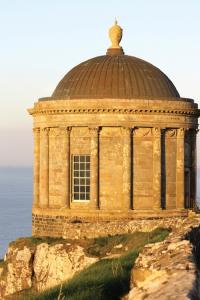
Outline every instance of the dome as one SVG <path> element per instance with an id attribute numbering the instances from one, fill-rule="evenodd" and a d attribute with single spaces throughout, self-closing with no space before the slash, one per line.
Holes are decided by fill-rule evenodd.
<path id="1" fill-rule="evenodd" d="M 52 99 L 141 99 L 181 98 L 175 87 L 168 77 L 160 70 L 151 64 L 141 59 L 128 55 L 124 55 L 123 49 L 119 44 L 121 40 L 123 29 L 116 23 L 109 29 L 109 36 L 111 41 L 111 45 L 107 52 L 107 55 L 100 56 L 87 60 L 76 66 L 64 76 L 64 78 L 60 81 L 52 95 Z"/>
<path id="2" fill-rule="evenodd" d="M 52 97 L 58 99 L 110 99 L 121 99 L 156 98 L 158 99 L 180 97 L 178 92 L 173 84 L 167 76 L 155 66 L 141 59 L 135 57 L 122 54 L 112 55 L 108 54 L 90 59 L 76 66 L 64 76 L 64 78 L 60 81 L 53 94 Z"/>

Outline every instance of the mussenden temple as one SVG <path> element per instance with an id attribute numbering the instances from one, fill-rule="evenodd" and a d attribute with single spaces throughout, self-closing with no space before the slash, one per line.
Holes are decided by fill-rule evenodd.
<path id="1" fill-rule="evenodd" d="M 182 216 L 186 216 L 189 210 L 194 208 L 196 204 L 196 138 L 200 113 L 197 105 L 193 100 L 180 97 L 179 93 L 171 81 L 161 70 L 149 63 L 133 56 L 126 55 L 120 45 L 122 30 L 116 21 L 114 26 L 110 28 L 109 33 L 111 44 L 107 51 L 106 55 L 95 57 L 81 63 L 68 72 L 58 84 L 51 97 L 40 98 L 29 111 L 33 118 L 34 136 L 34 190 L 33 213 L 33 235 L 62 236 L 65 223 L 74 218 L 96 220 L 103 220 Z"/>

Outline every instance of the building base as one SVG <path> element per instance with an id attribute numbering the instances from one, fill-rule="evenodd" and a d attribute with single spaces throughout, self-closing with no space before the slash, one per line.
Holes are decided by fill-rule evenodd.
<path id="1" fill-rule="evenodd" d="M 81 231 L 84 223 L 105 223 L 109 223 L 127 225 L 123 222 L 128 222 L 132 220 L 142 220 L 159 219 L 175 217 L 188 217 L 188 210 L 184 209 L 180 210 L 175 209 L 167 210 L 130 210 L 126 211 L 118 210 L 109 211 L 97 210 L 85 210 L 87 211 L 80 210 L 80 211 L 69 209 L 59 209 L 33 208 L 32 223 L 32 234 L 35 236 L 41 236 L 62 237 L 71 238 L 71 233 L 68 232 L 69 228 L 73 231 L 73 225 L 79 228 L 79 231 Z M 96 236 L 94 232 L 92 236 Z"/>

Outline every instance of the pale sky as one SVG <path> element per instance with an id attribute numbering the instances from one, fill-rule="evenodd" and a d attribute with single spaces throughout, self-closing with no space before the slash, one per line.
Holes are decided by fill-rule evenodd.
<path id="1" fill-rule="evenodd" d="M 72 1 L 64 0 L 0 0 L 0 35 L 1 39 L 0 54 L 0 139 L 1 143 L 0 152 L 0 165 L 32 165 L 32 121 L 26 110 L 31 107 L 38 98 L 51 95 L 60 79 L 75 65 L 89 58 L 104 54 L 110 44 L 107 31 L 116 17 L 124 32 L 122 43 L 125 53 L 145 59 L 161 69 L 174 83 L 182 97 L 192 98 L 200 104 L 200 12 L 200 0 L 103 0 L 99 1 L 91 0 L 76 0 Z"/>

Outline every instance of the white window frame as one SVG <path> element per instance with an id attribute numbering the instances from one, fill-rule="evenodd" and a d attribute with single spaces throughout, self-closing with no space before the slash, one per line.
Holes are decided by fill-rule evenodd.
<path id="1" fill-rule="evenodd" d="M 73 154 L 71 158 L 72 174 L 71 179 L 72 177 L 72 201 L 75 202 L 80 202 L 80 203 L 84 202 L 88 202 L 90 201 L 91 189 L 91 156 L 88 154 Z M 78 191 L 74 191 L 76 186 Z M 77 180 L 77 184 L 75 184 L 75 180 Z M 84 199 L 81 199 L 83 195 L 84 195 Z M 81 192 L 81 188 L 82 186 L 83 190 Z M 85 174 L 80 174 L 83 172 Z M 76 162 L 75 160 L 76 157 Z"/>

